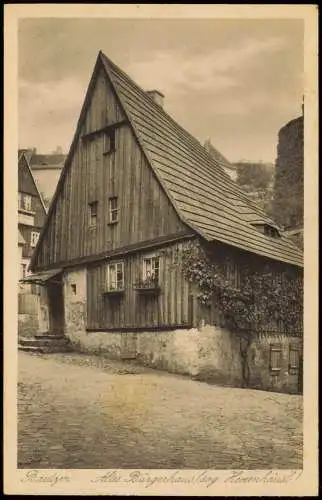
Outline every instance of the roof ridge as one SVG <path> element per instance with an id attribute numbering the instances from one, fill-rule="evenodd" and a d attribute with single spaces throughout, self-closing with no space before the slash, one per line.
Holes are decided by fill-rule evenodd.
<path id="1" fill-rule="evenodd" d="M 101 56 L 105 59 L 107 63 L 119 73 L 139 91 L 147 102 L 151 103 L 156 111 L 165 115 L 166 119 L 169 119 L 174 126 L 180 130 L 180 133 L 192 140 L 193 143 L 197 145 L 201 153 L 207 161 L 222 171 L 223 167 L 219 163 L 193 135 L 171 117 L 172 116 L 152 100 L 147 94 L 145 90 L 141 87 L 127 74 L 117 65 L 112 61 L 101 51 L 100 52 Z M 263 209 L 247 196 L 247 195 L 230 177 L 224 170 L 222 173 L 226 176 L 229 184 L 228 188 L 229 190 L 238 191 L 238 194 L 242 197 L 243 201 L 249 205 L 256 213 L 266 219 L 266 221 L 275 224 L 277 223 L 270 218 Z M 218 152 L 222 159 L 230 166 L 233 164 L 219 152 Z M 213 149 L 217 151 L 215 147 L 212 145 Z"/>
<path id="2" fill-rule="evenodd" d="M 203 173 L 214 180 L 213 192 L 227 192 L 228 201 L 234 208 L 235 214 L 245 229 L 245 237 L 241 237 L 240 248 L 253 248 L 256 254 L 256 243 L 246 245 L 247 234 L 251 240 L 258 239 L 258 252 L 260 246 L 268 246 L 266 257 L 284 260 L 299 265 L 300 258 L 297 249 L 285 244 L 285 239 L 281 238 L 279 242 L 268 239 L 254 227 L 250 219 L 279 228 L 267 213 L 238 186 L 225 171 L 221 163 L 231 165 L 220 152 L 220 158 L 214 158 L 198 140 L 179 124 L 161 107 L 152 100 L 143 88 L 138 85 L 135 81 L 105 55 L 101 53 L 102 61 L 120 102 L 129 119 L 132 128 L 151 167 L 181 219 L 187 224 L 204 237 L 212 239 L 221 239 L 214 219 L 208 230 L 202 227 L 199 216 L 193 217 L 189 214 L 189 202 L 175 195 L 176 191 L 172 189 L 171 178 L 166 173 L 166 168 L 175 175 L 187 168 L 187 182 L 190 183 L 190 177 L 194 171 L 198 174 L 198 170 Z M 162 135 L 165 136 L 161 143 L 169 144 L 169 159 L 157 153 Z M 211 211 L 205 216 L 209 217 Z M 198 196 L 197 191 L 193 196 Z M 230 243 L 237 247 L 236 243 Z"/>

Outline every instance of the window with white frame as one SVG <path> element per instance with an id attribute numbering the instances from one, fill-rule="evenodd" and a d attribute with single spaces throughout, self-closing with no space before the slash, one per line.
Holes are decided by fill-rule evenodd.
<path id="1" fill-rule="evenodd" d="M 34 231 L 32 231 L 31 234 L 31 240 L 30 245 L 31 247 L 35 247 L 37 244 L 39 238 L 39 234 L 41 233 Z"/>
<path id="2" fill-rule="evenodd" d="M 155 284 L 159 284 L 160 257 L 153 255 L 155 256 L 150 256 L 144 257 L 143 262 L 143 281 L 146 282 L 150 282 Z"/>
<path id="3" fill-rule="evenodd" d="M 107 290 L 110 291 L 120 291 L 124 290 L 124 263 L 122 262 L 117 262 L 119 263 L 114 263 L 108 264 L 107 269 Z"/>
<path id="4" fill-rule="evenodd" d="M 109 199 L 109 223 L 116 223 L 118 220 L 118 215 L 119 211 L 118 204 L 118 197 L 112 197 L 110 198 Z"/>
<path id="5" fill-rule="evenodd" d="M 32 200 L 30 195 L 24 195 L 23 200 L 24 200 L 24 204 L 23 208 L 27 211 L 31 211 L 31 204 Z"/>

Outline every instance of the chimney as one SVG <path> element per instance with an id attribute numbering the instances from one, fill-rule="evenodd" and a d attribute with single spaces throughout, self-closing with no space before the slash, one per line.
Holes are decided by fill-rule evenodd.
<path id="1" fill-rule="evenodd" d="M 146 92 L 153 100 L 153 101 L 161 107 L 163 108 L 164 97 L 166 97 L 160 91 L 156 90 L 150 90 Z"/>

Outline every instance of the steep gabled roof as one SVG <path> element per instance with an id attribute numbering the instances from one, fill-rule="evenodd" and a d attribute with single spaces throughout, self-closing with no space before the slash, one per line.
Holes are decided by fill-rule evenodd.
<path id="1" fill-rule="evenodd" d="M 179 125 L 134 82 L 101 52 L 101 57 L 108 76 L 125 111 L 150 164 L 182 219 L 187 224 L 208 241 L 216 240 L 269 258 L 302 266 L 302 254 L 295 245 L 282 235 L 278 238 L 269 237 L 257 230 L 251 223 L 260 223 L 277 226 L 260 207 L 250 200 L 224 170 L 222 164 L 225 159 L 220 153 L 217 159 L 209 154 L 199 142 Z"/>
<path id="2" fill-rule="evenodd" d="M 151 167 L 182 221 L 208 241 L 217 240 L 228 245 L 269 258 L 302 267 L 302 253 L 290 240 L 282 235 L 278 238 L 268 237 L 251 224 L 266 224 L 276 226 L 260 207 L 250 200 L 224 170 L 224 163 L 230 163 L 219 153 L 214 157 L 191 135 L 179 125 L 142 89 L 100 51 L 81 111 L 76 130 L 47 218 L 32 258 L 31 266 L 33 266 L 62 186 L 74 152 L 99 66 L 103 63 L 107 77 L 141 147 Z"/>
<path id="3" fill-rule="evenodd" d="M 18 150 L 18 165 L 19 165 L 21 161 L 25 160 L 25 163 L 30 175 L 31 180 L 34 185 L 45 213 L 47 216 L 47 209 L 45 205 L 41 194 L 39 190 L 36 182 L 29 164 L 28 157 L 26 153 L 26 150 Z"/>

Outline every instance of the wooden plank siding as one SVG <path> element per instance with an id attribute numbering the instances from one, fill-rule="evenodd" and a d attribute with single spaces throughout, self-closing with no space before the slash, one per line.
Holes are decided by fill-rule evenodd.
<path id="1" fill-rule="evenodd" d="M 295 289 L 301 290 L 303 276 L 300 270 L 293 266 L 263 258 L 253 255 L 251 258 L 237 249 L 225 247 L 218 242 L 217 244 L 209 243 L 204 246 L 209 257 L 217 264 L 221 267 L 230 286 L 237 288 L 242 288 L 244 280 L 247 274 L 255 272 L 261 273 L 268 273 L 272 288 L 286 280 L 286 272 L 288 275 L 288 279 L 294 280 Z M 292 326 L 292 330 L 282 321 L 277 322 L 273 317 L 263 317 L 261 322 L 257 325 L 256 329 L 258 333 L 282 333 L 292 335 L 301 335 L 303 332 L 303 318 L 299 315 L 297 319 Z M 203 317 L 210 325 L 215 325 L 219 324 L 218 307 L 215 294 L 214 295 L 212 305 L 208 308 L 198 305 L 197 318 Z"/>
<path id="2" fill-rule="evenodd" d="M 92 330 L 99 329 L 114 330 L 130 328 L 156 328 L 182 326 L 191 327 L 191 314 L 189 314 L 189 282 L 184 278 L 180 261 L 176 256 L 180 253 L 187 242 L 180 242 L 173 245 L 166 246 L 153 252 L 160 257 L 160 275 L 159 282 L 161 290 L 159 295 L 141 295 L 132 287 L 141 277 L 144 255 L 150 255 L 151 251 L 131 254 L 122 259 L 107 260 L 98 264 L 87 267 L 87 328 Z M 107 263 L 124 261 L 124 270 L 125 286 L 124 293 L 119 295 L 105 294 L 107 279 Z"/>
<path id="3" fill-rule="evenodd" d="M 67 263 L 79 257 L 91 256 L 106 251 L 114 250 L 132 244 L 186 230 L 186 226 L 182 223 L 147 162 L 135 138 L 129 123 L 125 123 L 115 130 L 115 153 L 104 155 L 104 141 L 103 134 L 98 134 L 90 140 L 83 141 L 79 137 L 70 168 L 67 170 L 63 187 L 59 194 L 38 254 L 36 268 L 43 268 L 59 262 Z M 103 127 L 108 124 L 123 121 L 125 117 L 117 102 L 103 69 L 98 72 L 87 113 L 82 126 L 81 135 L 87 134 Z M 108 223 L 109 197 L 118 196 L 119 222 L 113 225 Z M 98 201 L 97 229 L 88 228 L 88 204 L 93 201 Z"/>

